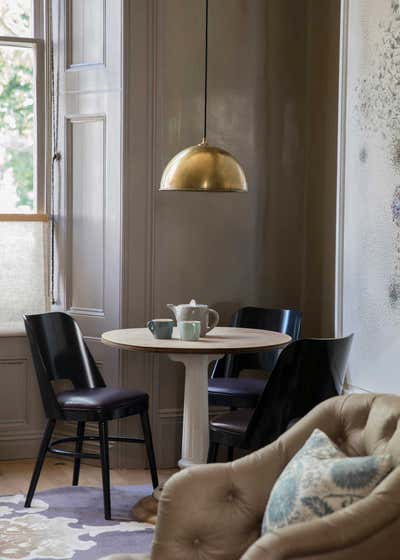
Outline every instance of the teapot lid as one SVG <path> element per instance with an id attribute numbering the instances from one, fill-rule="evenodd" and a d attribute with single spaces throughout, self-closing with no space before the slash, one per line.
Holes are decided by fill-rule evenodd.
<path id="1" fill-rule="evenodd" d="M 187 304 L 182 304 L 179 306 L 186 307 L 208 307 L 208 305 L 206 304 L 198 304 L 195 299 L 191 299 L 189 303 Z"/>

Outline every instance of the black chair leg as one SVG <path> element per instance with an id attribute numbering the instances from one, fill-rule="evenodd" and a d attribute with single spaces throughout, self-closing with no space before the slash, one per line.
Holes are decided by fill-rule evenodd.
<path id="1" fill-rule="evenodd" d="M 85 429 L 85 422 L 79 420 L 77 427 L 77 439 L 75 449 L 75 453 L 82 453 L 83 440 Z M 75 457 L 74 461 L 73 478 L 72 485 L 77 486 L 79 482 L 80 466 L 81 461 L 80 457 Z"/>
<path id="2" fill-rule="evenodd" d="M 210 442 L 209 447 L 207 462 L 208 463 L 215 463 L 217 459 L 219 444 L 214 442 Z"/>
<path id="3" fill-rule="evenodd" d="M 146 411 L 140 414 L 145 443 L 148 460 L 151 473 L 152 484 L 154 489 L 159 486 L 157 468 L 156 462 L 153 444 L 151 428 L 149 420 L 148 411 Z"/>
<path id="4" fill-rule="evenodd" d="M 44 460 L 49 446 L 56 422 L 57 420 L 49 419 L 43 436 L 40 448 L 38 454 L 34 470 L 30 484 L 25 503 L 25 507 L 28 508 L 30 507 L 40 475 Z"/>
<path id="5" fill-rule="evenodd" d="M 110 482 L 109 458 L 108 435 L 108 427 L 106 421 L 99 422 L 100 450 L 101 461 L 102 475 L 103 491 L 104 507 L 104 515 L 106 520 L 110 520 L 111 518 Z"/>
<path id="6" fill-rule="evenodd" d="M 234 460 L 234 448 L 233 446 L 229 446 L 228 449 L 227 458 L 228 456 L 228 461 L 230 462 Z"/>

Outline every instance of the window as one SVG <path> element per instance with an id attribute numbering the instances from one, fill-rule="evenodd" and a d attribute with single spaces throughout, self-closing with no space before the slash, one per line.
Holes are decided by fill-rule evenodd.
<path id="1" fill-rule="evenodd" d="M 31 0 L 1 0 L 0 7 L 0 213 L 44 213 L 44 90 L 43 86 L 44 60 L 43 28 L 34 8 L 39 8 L 39 3 Z"/>
<path id="2" fill-rule="evenodd" d="M 38 312 L 47 307 L 47 278 L 46 261 L 47 221 L 45 195 L 46 160 L 45 139 L 45 56 L 43 10 L 41 0 L 0 0 L 0 327 L 21 324 L 23 313 Z"/>

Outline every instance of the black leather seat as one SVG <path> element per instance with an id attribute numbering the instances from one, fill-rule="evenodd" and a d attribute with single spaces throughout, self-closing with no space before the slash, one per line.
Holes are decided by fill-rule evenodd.
<path id="1" fill-rule="evenodd" d="M 213 397 L 213 402 L 217 401 L 221 405 L 229 406 L 233 403 L 237 406 L 245 402 L 245 406 L 253 408 L 255 407 L 265 387 L 266 383 L 266 379 L 246 378 L 223 377 L 225 378 L 213 378 L 209 380 L 208 387 L 209 395 Z"/>
<path id="2" fill-rule="evenodd" d="M 76 415 L 83 411 L 86 421 L 90 415 L 91 421 L 119 418 L 130 415 L 129 411 L 136 413 L 142 412 L 148 410 L 149 398 L 147 393 L 141 391 L 106 387 L 98 387 L 100 388 L 69 390 L 57 394 L 57 401 L 63 410 L 66 420 L 70 416 L 76 420 Z"/>
<path id="3" fill-rule="evenodd" d="M 341 394 L 353 335 L 339 339 L 308 339 L 295 341 L 283 349 L 255 408 L 235 410 L 215 417 L 210 421 L 210 444 L 208 462 L 215 462 L 219 445 L 251 451 L 258 449 L 274 441 L 293 423 L 304 416 L 321 401 Z"/>
<path id="4" fill-rule="evenodd" d="M 144 391 L 107 387 L 75 321 L 67 314 L 58 312 L 25 316 L 24 320 L 33 358 L 44 409 L 48 420 L 24 506 L 30 507 L 46 454 L 50 452 L 74 457 L 73 485 L 78 485 L 81 458 L 101 459 L 105 519 L 111 519 L 109 460 L 109 441 L 116 441 L 145 444 L 154 489 L 158 486 L 157 469 L 148 414 L 149 398 Z M 141 423 L 144 437 L 108 437 L 108 420 L 140 414 Z M 77 421 L 77 435 L 51 442 L 52 436 L 57 420 Z M 81 452 L 85 440 L 95 440 L 100 442 L 100 454 Z M 69 380 L 74 388 L 55 394 L 52 381 Z M 87 421 L 97 421 L 99 428 L 99 436 L 85 436 L 85 425 Z M 75 451 L 56 449 L 56 445 L 75 441 Z"/>

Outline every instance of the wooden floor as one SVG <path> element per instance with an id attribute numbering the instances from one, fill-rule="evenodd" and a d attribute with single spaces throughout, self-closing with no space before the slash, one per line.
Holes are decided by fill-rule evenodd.
<path id="1" fill-rule="evenodd" d="M 34 460 L 28 460 L 6 461 L 0 461 L 0 495 L 6 495 L 18 493 L 26 493 L 33 470 L 34 464 Z M 67 486 L 71 484 L 72 478 L 72 462 L 53 458 L 50 458 L 45 461 L 39 481 L 37 491 L 58 487 Z M 111 472 L 111 485 L 134 485 L 151 484 L 150 471 L 142 469 L 140 470 L 132 469 L 113 469 Z M 99 467 L 82 464 L 81 466 L 80 479 L 79 483 L 83 486 L 101 486 L 101 472 Z M 160 484 L 176 472 L 176 469 L 164 469 L 159 471 Z"/>

